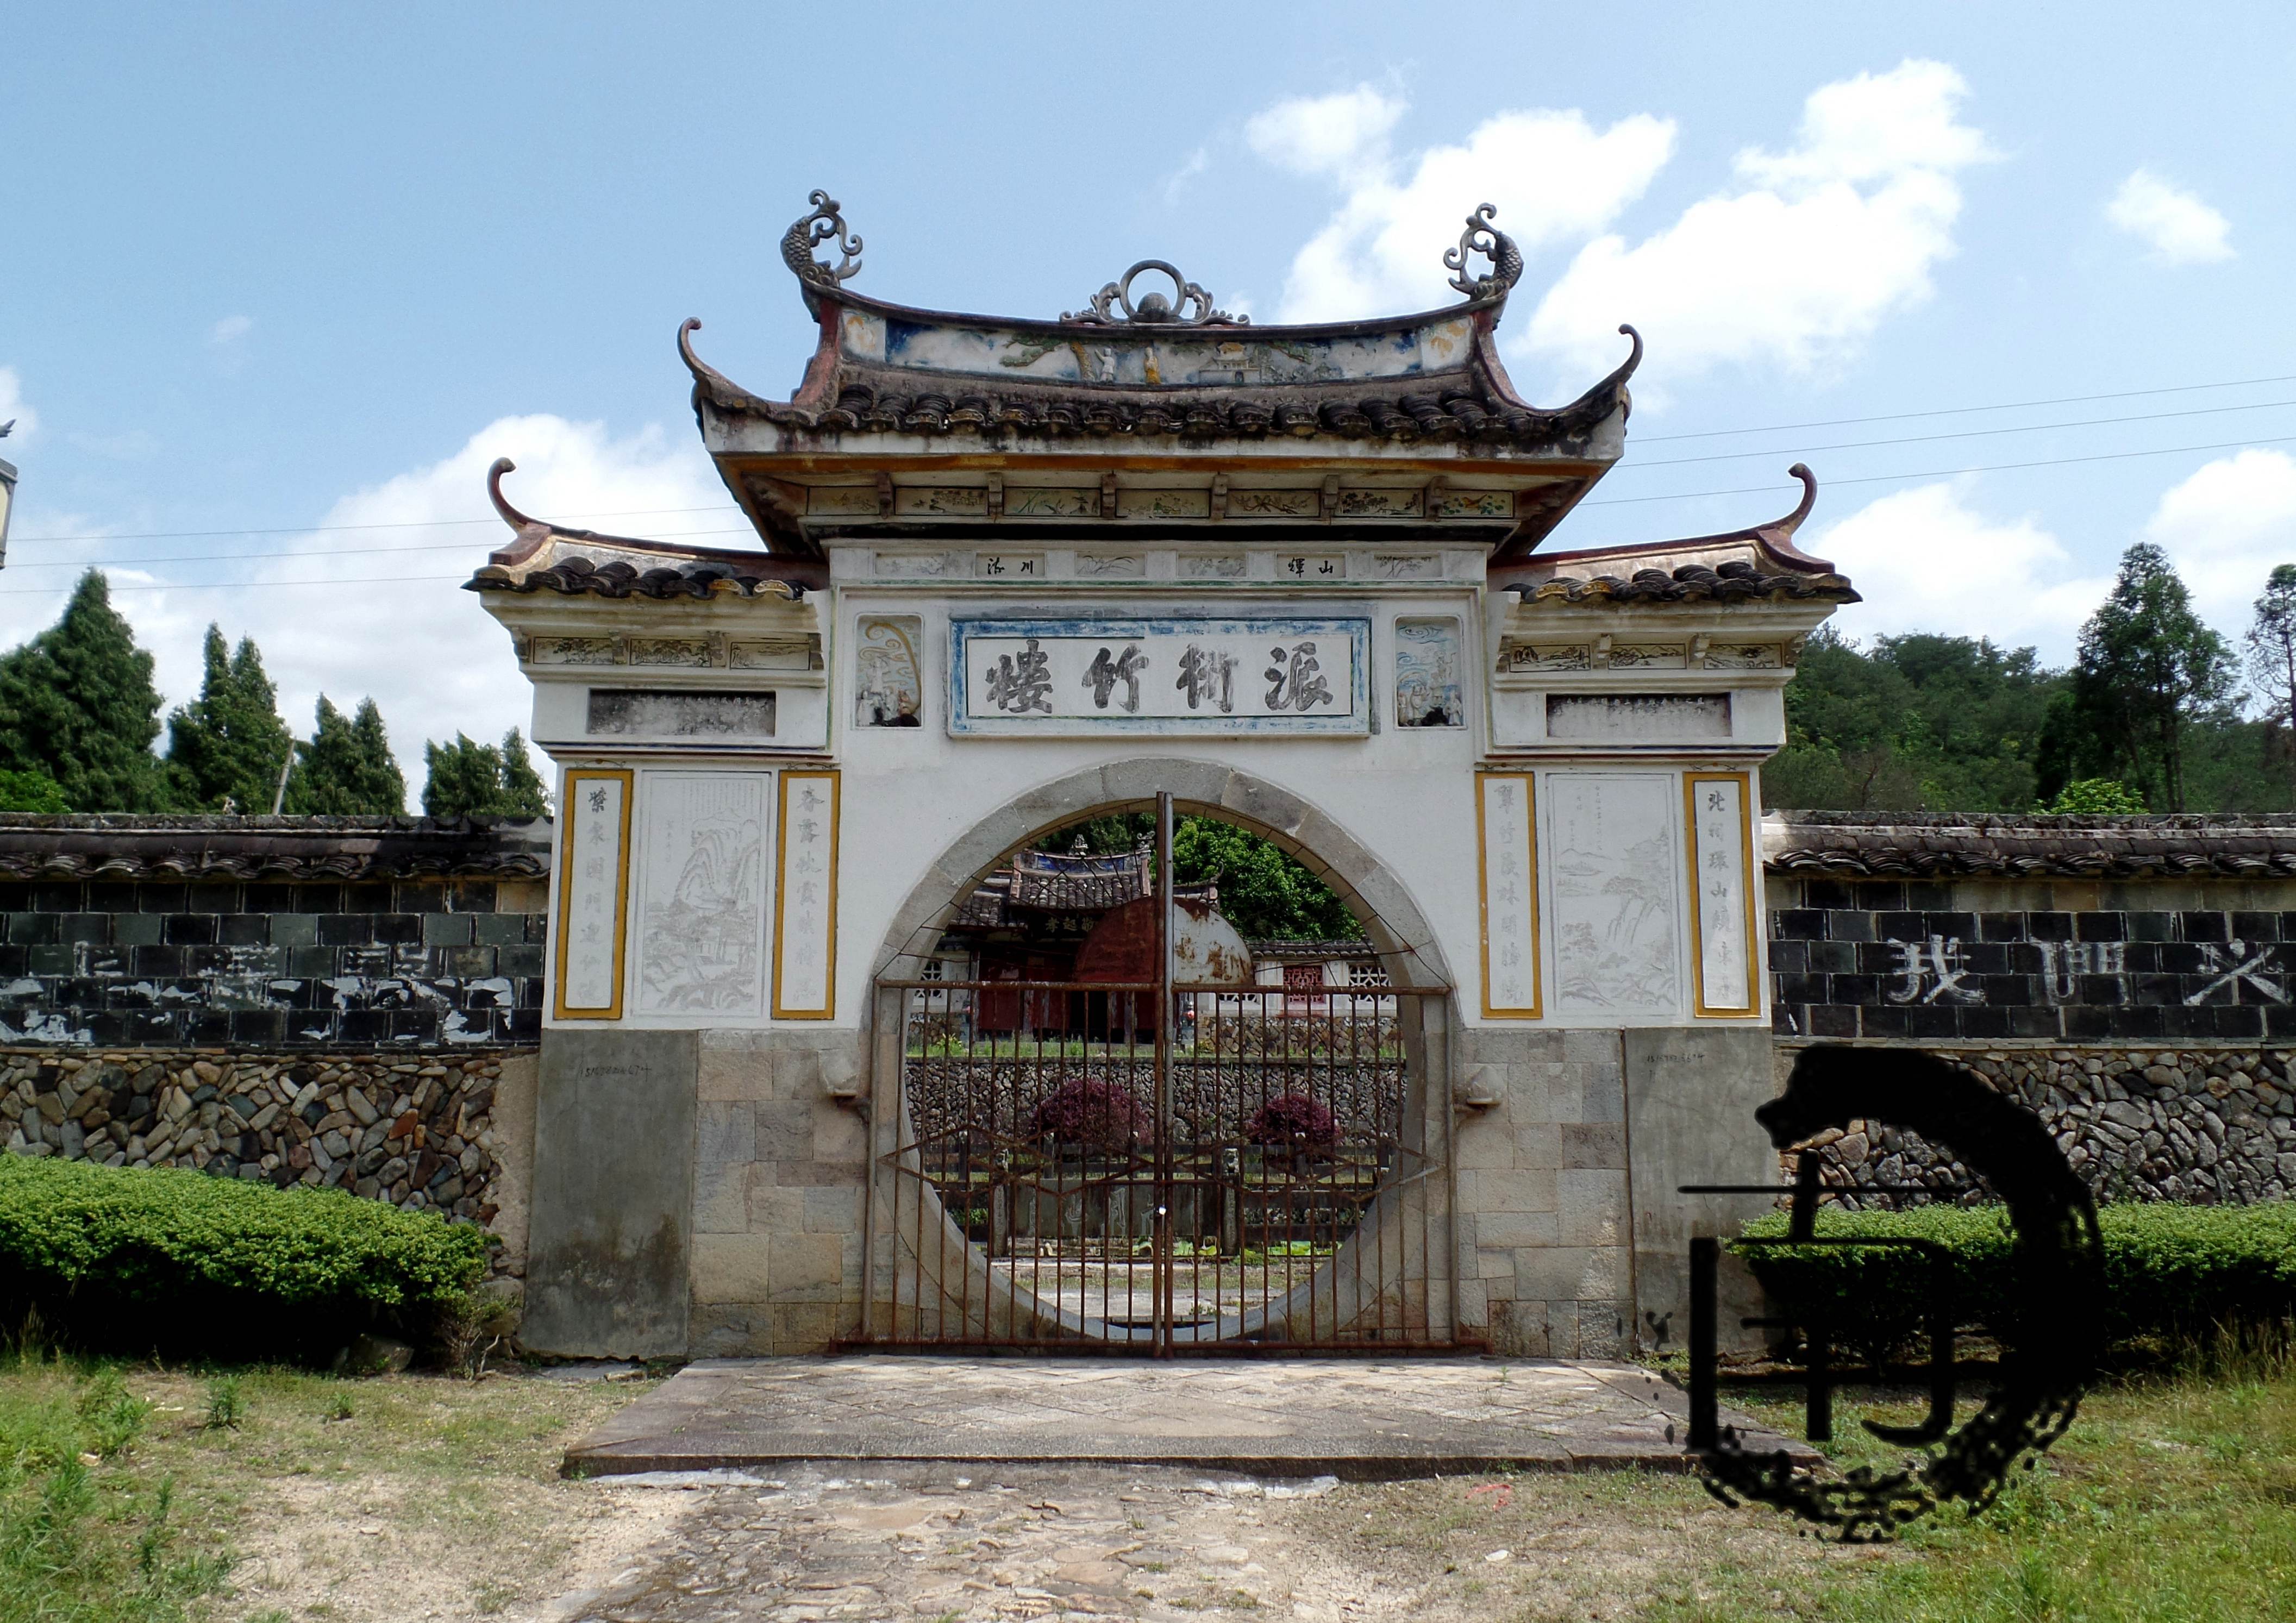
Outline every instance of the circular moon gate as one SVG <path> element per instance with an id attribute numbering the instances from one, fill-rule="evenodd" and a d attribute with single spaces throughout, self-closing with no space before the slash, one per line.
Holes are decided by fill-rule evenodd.
<path id="1" fill-rule="evenodd" d="M 1865 1051 L 1823 1044 L 1801 1053 L 1784 1093 L 1755 1113 L 1782 1152 L 1831 1127 L 1847 1132 L 1857 1119 L 1908 1128 L 1952 1152 L 2001 1198 L 2015 1234 L 2010 1321 L 1991 1326 L 2003 1346 L 1998 1382 L 1974 1418 L 1948 1434 L 1920 1464 L 1885 1473 L 1861 1467 L 1832 1482 L 1795 1469 L 1785 1454 L 1752 1454 L 1728 1439 L 1703 1455 L 1704 1481 L 1726 1504 L 1747 1498 L 1769 1503 L 1854 1539 L 1914 1520 L 1944 1500 L 1960 1500 L 1973 1512 L 1989 1504 L 2015 1465 L 2046 1449 L 2069 1427 L 2096 1365 L 2102 1344 L 2103 1250 L 2091 1195 L 2038 1118 L 1944 1061 L 1911 1051 Z"/>

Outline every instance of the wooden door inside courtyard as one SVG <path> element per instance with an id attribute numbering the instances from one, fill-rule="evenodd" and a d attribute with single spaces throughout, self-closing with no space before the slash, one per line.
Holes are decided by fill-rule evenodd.
<path id="1" fill-rule="evenodd" d="M 1390 1350 L 1445 1346 L 1455 1340 L 1447 1111 L 1429 1109 L 1430 1048 L 1443 1042 L 1447 989 L 1367 983 L 1330 987 L 1182 980 L 1176 971 L 1168 796 L 1158 815 L 1156 941 L 1147 977 L 1134 980 L 888 979 L 879 980 L 865 1345 L 952 1348 L 1017 1347 L 1158 1354 L 1265 1349 Z"/>

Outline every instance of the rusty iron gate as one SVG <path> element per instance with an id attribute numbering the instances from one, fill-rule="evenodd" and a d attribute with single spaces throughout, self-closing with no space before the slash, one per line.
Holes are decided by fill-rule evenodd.
<path id="1" fill-rule="evenodd" d="M 1446 989 L 1173 983 L 1169 802 L 1158 815 L 1159 979 L 1152 981 L 880 980 L 862 1343 L 879 1346 L 1114 1350 L 1152 1355 L 1259 1349 L 1388 1351 L 1456 1343 L 1447 1100 L 1438 1091 Z"/>

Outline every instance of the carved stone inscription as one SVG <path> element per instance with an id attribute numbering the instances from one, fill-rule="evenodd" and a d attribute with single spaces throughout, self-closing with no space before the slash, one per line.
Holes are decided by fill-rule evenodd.
<path id="1" fill-rule="evenodd" d="M 593 736 L 652 736 L 689 738 L 771 739 L 775 734 L 775 696 L 772 692 L 736 693 L 668 690 L 592 689 L 588 692 L 586 732 Z"/>
<path id="2" fill-rule="evenodd" d="M 1626 742 L 1644 741 L 1721 740 L 1731 736 L 1730 703 L 1728 694 L 1551 694 L 1547 701 L 1547 734 L 1550 739 Z"/>
<path id="3" fill-rule="evenodd" d="M 951 730 L 958 734 L 1093 731 L 1206 732 L 1252 731 L 1360 733 L 1367 730 L 1368 619 L 1287 618 L 1231 619 L 1173 616 L 1100 620 L 952 620 Z"/>

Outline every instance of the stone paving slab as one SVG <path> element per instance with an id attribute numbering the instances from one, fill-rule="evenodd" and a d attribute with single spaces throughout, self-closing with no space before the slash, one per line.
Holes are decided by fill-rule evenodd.
<path id="1" fill-rule="evenodd" d="M 1070 1360 L 873 1356 L 697 1361 L 568 1450 L 564 1467 L 577 1475 L 708 1470 L 800 1462 L 911 1461 L 1152 1464 L 1277 1476 L 1325 1474 L 1365 1480 L 1518 1467 L 1563 1470 L 1623 1466 L 1685 1470 L 1684 1394 L 1630 1364 L 1599 1361 L 1454 1359 L 1370 1361 L 1294 1359 L 1224 1363 L 1094 1358 Z M 1751 1447 L 1787 1449 L 1800 1464 L 1817 1461 L 1808 1447 L 1725 1412 Z"/>

